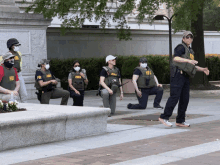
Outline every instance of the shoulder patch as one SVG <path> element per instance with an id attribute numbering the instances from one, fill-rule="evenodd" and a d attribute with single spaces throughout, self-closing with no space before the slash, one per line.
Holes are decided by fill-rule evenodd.
<path id="1" fill-rule="evenodd" d="M 40 76 L 37 76 L 37 79 L 42 79 L 42 76 L 38 75 Z"/>
<path id="2" fill-rule="evenodd" d="M 14 60 L 19 60 L 19 58 L 20 57 L 16 56 L 15 55 Z"/>

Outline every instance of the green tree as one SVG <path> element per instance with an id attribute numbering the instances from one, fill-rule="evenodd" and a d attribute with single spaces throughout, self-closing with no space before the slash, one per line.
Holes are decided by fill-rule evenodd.
<path id="1" fill-rule="evenodd" d="M 142 23 L 146 17 L 150 23 L 152 22 L 156 12 L 159 8 L 159 3 L 166 3 L 170 5 L 173 9 L 176 15 L 173 21 L 173 26 L 172 26 L 175 31 L 184 30 L 191 30 L 194 35 L 194 41 L 192 45 L 193 49 L 195 52 L 195 59 L 199 61 L 199 66 L 205 67 L 204 39 L 203 20 L 203 11 L 205 7 L 209 5 L 218 6 L 220 0 L 118 0 L 123 2 L 121 3 L 115 3 L 115 0 L 35 0 L 31 6 L 27 8 L 26 12 L 32 10 L 36 13 L 43 14 L 45 18 L 51 18 L 57 16 L 62 20 L 62 29 L 64 33 L 66 29 L 76 28 L 80 28 L 87 18 L 90 21 L 94 20 L 96 21 L 100 21 L 100 26 L 104 29 L 112 20 L 117 23 L 118 38 L 121 40 L 130 40 L 131 38 L 130 28 L 127 24 L 125 16 L 128 14 L 132 13 L 133 10 L 137 10 L 139 14 L 135 17 L 138 19 L 138 23 Z M 206 84 L 208 80 L 206 78 L 203 73 L 198 73 L 193 80 L 193 84 Z M 110 13 L 114 12 L 113 15 Z"/>
<path id="2" fill-rule="evenodd" d="M 207 31 L 219 31 L 220 29 L 220 6 L 217 5 L 212 3 L 213 4 L 206 5 L 205 9 L 204 10 L 204 30 Z"/>
<path id="3" fill-rule="evenodd" d="M 184 1 L 178 0 L 175 1 L 177 2 L 172 4 L 174 11 L 177 15 L 174 20 L 173 24 L 173 28 L 177 31 L 178 30 L 183 30 L 183 29 L 192 31 L 194 38 L 192 45 L 192 47 L 195 53 L 195 60 L 199 61 L 198 62 L 198 66 L 205 67 L 205 61 L 204 40 L 204 31 L 203 24 L 204 26 L 203 19 L 204 14 L 203 12 L 206 6 L 210 6 L 210 5 L 214 6 L 218 6 L 219 2 L 219 0 L 186 0 Z M 193 85 L 202 84 L 207 85 L 208 81 L 207 76 L 200 72 L 198 72 L 195 77 L 191 81 Z"/>

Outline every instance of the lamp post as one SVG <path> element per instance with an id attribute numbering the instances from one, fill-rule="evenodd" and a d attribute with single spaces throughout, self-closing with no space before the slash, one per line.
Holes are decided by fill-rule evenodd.
<path id="1" fill-rule="evenodd" d="M 166 17 L 168 16 L 162 15 L 156 15 L 154 18 L 154 20 L 164 20 L 164 17 L 168 20 L 169 24 L 169 59 L 170 73 L 170 78 L 171 76 L 172 62 L 172 43 L 171 28 L 171 21 L 173 17 L 175 14 L 171 16 L 171 18 Z"/>

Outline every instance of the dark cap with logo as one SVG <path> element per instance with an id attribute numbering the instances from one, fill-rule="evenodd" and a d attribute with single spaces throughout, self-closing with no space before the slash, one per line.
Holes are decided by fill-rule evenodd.
<path id="1" fill-rule="evenodd" d="M 143 63 L 147 62 L 147 59 L 145 57 L 141 57 L 139 61 L 139 62 Z"/>

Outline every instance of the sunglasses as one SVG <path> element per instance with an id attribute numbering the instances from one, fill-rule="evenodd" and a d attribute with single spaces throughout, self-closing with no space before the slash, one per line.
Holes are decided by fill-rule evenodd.
<path id="1" fill-rule="evenodd" d="M 14 57 L 10 57 L 9 59 L 14 59 Z"/>
<path id="2" fill-rule="evenodd" d="M 74 67 L 80 67 L 80 65 L 74 65 Z"/>
<path id="3" fill-rule="evenodd" d="M 186 39 L 190 39 L 189 38 L 193 39 L 193 36 L 189 35 L 191 36 L 186 36 Z"/>

